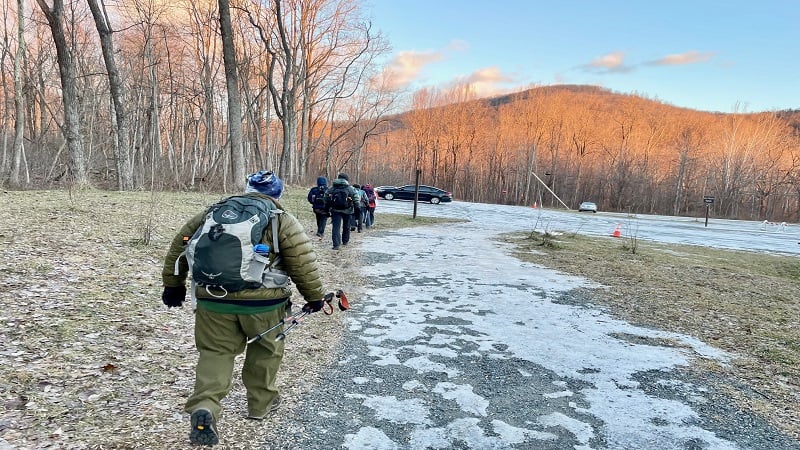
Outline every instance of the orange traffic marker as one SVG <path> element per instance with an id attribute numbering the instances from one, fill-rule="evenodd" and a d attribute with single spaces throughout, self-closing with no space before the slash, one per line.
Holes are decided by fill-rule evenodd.
<path id="1" fill-rule="evenodd" d="M 613 237 L 621 237 L 621 224 L 618 224 L 612 234 Z"/>

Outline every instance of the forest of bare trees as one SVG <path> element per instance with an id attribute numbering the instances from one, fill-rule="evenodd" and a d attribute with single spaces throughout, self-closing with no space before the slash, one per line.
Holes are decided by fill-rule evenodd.
<path id="1" fill-rule="evenodd" d="M 2 99 L 0 106 L 0 184 L 12 188 L 53 188 L 82 186 L 124 190 L 153 189 L 240 190 L 245 173 L 264 168 L 274 170 L 290 184 L 307 185 L 317 177 L 347 170 L 358 183 L 408 184 L 419 168 L 422 182 L 451 190 L 458 200 L 558 207 L 554 193 L 572 209 L 585 199 L 597 202 L 602 210 L 699 216 L 704 210 L 703 196 L 713 196 L 715 217 L 797 222 L 800 199 L 800 115 L 793 111 L 710 113 L 679 108 L 633 95 L 624 95 L 589 86 L 537 87 L 494 99 L 476 99 L 467 85 L 445 90 L 428 88 L 405 94 L 392 89 L 381 64 L 390 49 L 380 31 L 372 28 L 365 5 L 358 0 L 2 0 L 3 30 L 0 52 Z"/>
<path id="2" fill-rule="evenodd" d="M 676 215 L 704 215 L 704 197 L 714 197 L 712 208 L 716 217 L 777 221 L 798 221 L 800 190 L 800 115 L 793 111 L 720 114 L 683 109 L 632 95 L 622 95 L 592 86 L 538 87 L 490 100 L 469 100 L 468 89 L 444 92 L 428 90 L 415 93 L 412 110 L 401 117 L 401 124 L 377 145 L 381 158 L 379 165 L 385 169 L 402 167 L 406 170 L 391 182 L 411 179 L 413 168 L 421 168 L 426 183 L 451 189 L 461 200 L 561 207 L 560 199 L 573 209 L 583 201 L 596 201 L 604 211 Z"/>
<path id="3" fill-rule="evenodd" d="M 2 81 L 2 156 L 0 170 L 3 185 L 20 188 L 80 185 L 122 189 L 158 189 L 235 188 L 244 184 L 244 173 L 262 168 L 274 169 L 290 183 L 304 183 L 307 171 L 336 171 L 358 156 L 366 139 L 373 134 L 398 94 L 383 88 L 375 60 L 389 50 L 382 37 L 372 28 L 358 2 L 347 0 L 240 0 L 133 0 L 129 1 L 85 0 L 3 0 Z"/>

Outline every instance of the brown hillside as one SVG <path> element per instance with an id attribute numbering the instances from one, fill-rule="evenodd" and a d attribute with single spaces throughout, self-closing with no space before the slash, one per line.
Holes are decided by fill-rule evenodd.
<path id="1" fill-rule="evenodd" d="M 368 145 L 361 170 L 378 184 L 403 184 L 412 182 L 415 169 L 420 168 L 422 182 L 453 191 L 457 199 L 526 205 L 536 203 L 548 206 L 576 208 L 581 201 L 595 200 L 602 210 L 675 215 L 702 215 L 705 211 L 704 196 L 715 196 L 712 214 L 719 217 L 777 221 L 797 221 L 800 184 L 800 112 L 714 113 L 682 108 L 636 95 L 616 93 L 597 86 L 564 85 L 541 87 L 488 99 L 477 99 L 464 92 L 422 91 L 416 95 L 411 110 L 389 118 L 383 134 Z"/>

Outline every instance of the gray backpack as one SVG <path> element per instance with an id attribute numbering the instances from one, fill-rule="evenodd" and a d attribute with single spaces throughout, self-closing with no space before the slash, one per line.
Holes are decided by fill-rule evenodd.
<path id="1" fill-rule="evenodd" d="M 283 283 L 276 284 L 273 277 L 265 277 L 279 260 L 279 251 L 277 235 L 278 220 L 272 220 L 283 212 L 270 201 L 246 196 L 234 196 L 225 199 L 210 207 L 202 227 L 197 230 L 188 242 L 185 252 L 189 266 L 193 284 L 204 287 L 210 296 L 221 298 L 231 292 L 262 287 L 281 287 L 280 284 L 288 285 L 288 278 L 282 273 L 276 273 Z M 260 243 L 265 230 L 271 223 L 272 237 L 270 253 L 256 253 L 254 246 Z M 270 264 L 269 254 L 272 253 L 276 256 Z"/>
<path id="2" fill-rule="evenodd" d="M 364 209 L 368 208 L 369 206 L 369 201 L 366 192 L 362 190 L 357 191 L 357 192 L 359 196 L 359 208 Z"/>

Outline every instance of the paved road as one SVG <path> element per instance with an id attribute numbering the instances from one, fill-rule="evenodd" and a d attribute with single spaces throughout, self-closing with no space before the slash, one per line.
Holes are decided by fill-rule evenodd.
<path id="1" fill-rule="evenodd" d="M 777 232 L 759 230 L 759 224 L 715 220 L 708 228 L 692 219 L 628 219 L 624 215 L 572 213 L 456 202 L 446 205 L 420 205 L 420 214 L 469 218 L 469 222 L 361 235 L 372 286 L 348 314 L 348 328 L 338 364 L 327 372 L 327 381 L 305 401 L 287 433 L 297 449 L 798 449 L 800 443 L 782 435 L 761 420 L 738 410 L 714 385 L 713 379 L 696 379 L 682 368 L 698 357 L 725 361 L 731 356 L 687 336 L 633 326 L 570 300 L 574 289 L 590 282 L 517 260 L 508 254 L 508 248 L 490 238 L 497 233 L 534 228 L 608 234 L 620 223 L 638 227 L 638 237 L 668 236 L 667 242 L 708 243 L 770 251 L 798 250 L 793 227 Z M 411 202 L 381 202 L 380 211 L 411 212 Z"/>

